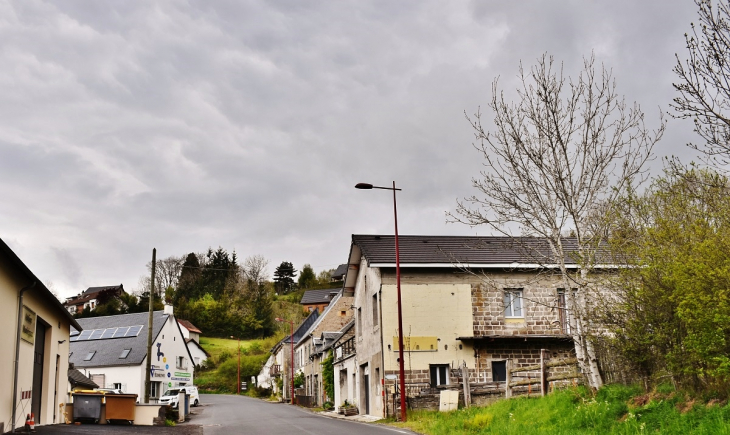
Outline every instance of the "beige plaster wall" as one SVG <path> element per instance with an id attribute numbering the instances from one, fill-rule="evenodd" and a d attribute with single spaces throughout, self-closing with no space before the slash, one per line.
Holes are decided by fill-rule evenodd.
<path id="1" fill-rule="evenodd" d="M 404 337 L 404 363 L 406 371 L 427 371 L 430 364 L 456 364 L 465 360 L 469 368 L 474 367 L 474 353 L 471 343 L 459 341 L 457 337 L 471 336 L 473 328 L 471 312 L 471 285 L 464 283 L 456 284 L 435 283 L 431 284 L 401 284 L 402 310 Z M 395 285 L 383 285 L 382 297 L 385 367 L 388 373 L 397 372 L 399 368 L 398 362 L 397 331 L 397 290 Z M 415 350 L 414 344 L 408 352 L 408 339 L 412 339 L 414 343 L 420 338 L 436 337 L 436 349 Z M 421 379 L 410 379 L 406 376 L 406 382 L 421 382 Z"/>
<path id="2" fill-rule="evenodd" d="M 16 414 L 16 427 L 23 427 L 26 415 L 30 411 L 31 399 L 20 400 L 21 392 L 32 390 L 34 345 L 25 341 L 20 340 L 17 401 L 12 398 L 14 371 L 15 347 L 18 316 L 18 296 L 20 289 L 29 284 L 29 280 L 15 271 L 4 256 L 0 256 L 0 314 L 0 327 L 6 331 L 6 350 L 0 357 L 0 421 L 4 422 L 7 430 L 11 427 L 11 419 L 14 402 L 19 404 Z M 46 299 L 32 289 L 24 293 L 24 304 L 36 313 L 38 322 L 45 322 L 47 326 L 45 339 L 43 385 L 41 396 L 41 414 L 35 417 L 36 425 L 44 425 L 62 421 L 59 404 L 63 403 L 68 386 L 69 320 Z M 60 356 L 58 367 L 58 381 L 56 381 L 57 355 Z"/>

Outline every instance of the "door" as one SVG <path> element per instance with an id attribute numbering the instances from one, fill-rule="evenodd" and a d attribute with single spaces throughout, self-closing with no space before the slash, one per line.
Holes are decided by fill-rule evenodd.
<path id="1" fill-rule="evenodd" d="M 34 350 L 33 371 L 32 396 L 31 403 L 31 411 L 35 416 L 35 424 L 40 423 L 41 407 L 41 402 L 43 390 L 44 357 L 45 343 L 46 327 L 39 317 L 36 322 L 36 326 Z"/>
<path id="2" fill-rule="evenodd" d="M 369 368 L 367 364 L 361 366 L 361 380 L 362 402 L 361 406 L 364 406 L 364 413 L 369 415 L 370 411 L 370 395 L 369 372 Z"/>

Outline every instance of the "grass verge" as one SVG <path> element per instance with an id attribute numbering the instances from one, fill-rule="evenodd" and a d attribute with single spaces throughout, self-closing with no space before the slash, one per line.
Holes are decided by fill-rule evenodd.
<path id="1" fill-rule="evenodd" d="M 390 423 L 394 426 L 407 428 L 420 433 L 430 435 L 489 434 L 517 435 L 532 434 L 646 434 L 650 433 L 673 434 L 730 434 L 730 407 L 725 403 L 699 403 L 686 395 L 675 391 L 665 391 L 642 394 L 640 388 L 612 385 L 603 388 L 594 394 L 583 387 L 555 392 L 543 398 L 519 398 L 501 401 L 486 407 L 474 407 L 446 413 L 427 411 L 409 412 L 409 421 L 405 423 Z"/>

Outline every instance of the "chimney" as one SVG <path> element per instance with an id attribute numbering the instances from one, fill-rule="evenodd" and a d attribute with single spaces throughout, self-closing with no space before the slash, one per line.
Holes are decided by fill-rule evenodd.
<path id="1" fill-rule="evenodd" d="M 164 307 L 164 314 L 171 315 L 171 316 L 174 315 L 173 312 L 173 306 L 170 304 L 165 304 Z"/>

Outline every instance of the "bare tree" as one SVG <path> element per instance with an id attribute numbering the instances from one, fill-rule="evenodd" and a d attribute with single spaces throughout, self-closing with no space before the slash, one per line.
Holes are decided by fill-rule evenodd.
<path id="1" fill-rule="evenodd" d="M 592 387 L 602 386 L 595 349 L 588 338 L 592 325 L 586 309 L 586 294 L 591 288 L 590 279 L 603 234 L 589 218 L 596 205 L 611 201 L 625 185 L 643 174 L 645 163 L 651 158 L 653 146 L 663 135 L 665 124 L 660 114 L 660 126 L 653 132 L 645 127 L 643 113 L 636 103 L 629 107 L 617 93 L 615 81 L 610 71 L 602 67 L 597 73 L 593 56 L 584 60 L 583 68 L 575 80 L 563 76 L 562 65 L 556 69 L 552 56 L 543 55 L 529 71 L 519 68 L 520 85 L 517 103 L 507 102 L 495 79 L 492 89 L 493 94 L 489 107 L 494 114 L 492 131 L 485 131 L 479 111 L 473 118 L 466 116 L 475 131 L 475 147 L 484 157 L 484 170 L 471 182 L 480 193 L 457 202 L 457 210 L 450 219 L 473 226 L 486 225 L 520 245 L 543 265 L 553 267 L 558 270 L 566 290 L 577 288 L 576 292 L 566 291 L 572 336 L 578 360 Z M 526 242 L 529 238 L 512 236 L 517 225 L 522 236 L 538 237 L 546 241 L 548 249 L 536 250 Z M 578 261 L 581 273 L 570 273 L 570 260 Z M 572 236 L 568 247 L 564 236 L 568 233 Z"/>
<path id="2" fill-rule="evenodd" d="M 269 279 L 268 272 L 268 267 L 269 261 L 261 255 L 254 255 L 246 258 L 244 261 L 242 266 L 244 281 L 251 281 L 257 283 L 263 283 Z"/>
<path id="3" fill-rule="evenodd" d="M 689 146 L 705 154 L 710 161 L 724 165 L 730 163 L 730 118 L 727 112 L 730 108 L 730 4 L 720 1 L 714 10 L 711 0 L 694 0 L 699 9 L 699 29 L 692 23 L 692 32 L 685 35 L 689 58 L 683 62 L 676 54 L 677 63 L 673 70 L 681 81 L 672 85 L 680 94 L 670 106 L 676 111 L 675 117 L 694 120 L 695 130 L 705 142 L 705 146 L 690 143 Z"/>

